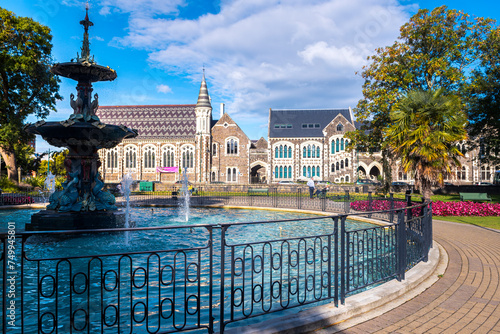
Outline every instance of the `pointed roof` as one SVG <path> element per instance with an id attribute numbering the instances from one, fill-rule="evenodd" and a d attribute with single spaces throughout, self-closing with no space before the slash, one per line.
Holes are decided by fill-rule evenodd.
<path id="1" fill-rule="evenodd" d="M 206 82 L 205 78 L 205 74 L 203 71 L 203 77 L 200 88 L 198 99 L 196 106 L 197 107 L 207 107 L 211 108 L 211 105 L 209 96 Z"/>

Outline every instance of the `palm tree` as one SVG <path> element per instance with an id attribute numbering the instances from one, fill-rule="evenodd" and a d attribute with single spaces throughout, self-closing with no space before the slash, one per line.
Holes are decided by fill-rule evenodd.
<path id="1" fill-rule="evenodd" d="M 467 120 L 467 116 L 461 109 L 461 102 L 457 96 L 449 95 L 444 95 L 442 88 L 437 90 L 421 91 L 411 91 L 394 106 L 390 115 L 392 122 L 385 133 L 386 137 L 386 144 L 395 159 L 400 159 L 403 168 L 406 173 L 412 171 L 415 175 L 415 183 L 424 198 L 428 200 L 432 194 L 431 187 L 432 183 L 436 181 L 442 184 L 444 174 L 451 173 L 451 167 L 461 167 L 458 157 L 463 155 L 457 148 L 456 143 L 467 138 L 465 127 Z"/>

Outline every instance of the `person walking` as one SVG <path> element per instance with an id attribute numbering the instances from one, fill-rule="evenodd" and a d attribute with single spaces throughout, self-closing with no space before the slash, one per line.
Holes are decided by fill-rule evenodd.
<path id="1" fill-rule="evenodd" d="M 313 179 L 311 176 L 311 178 L 307 183 L 308 188 L 309 186 L 310 198 L 312 199 L 314 194 L 315 186 L 315 184 Z"/>

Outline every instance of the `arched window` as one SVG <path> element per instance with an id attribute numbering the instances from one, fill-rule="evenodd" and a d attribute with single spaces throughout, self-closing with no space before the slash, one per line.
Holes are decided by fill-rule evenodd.
<path id="1" fill-rule="evenodd" d="M 174 147 L 170 146 L 163 146 L 162 150 L 163 160 L 162 165 L 163 163 L 163 167 L 173 167 L 175 166 L 174 153 Z"/>
<path id="2" fill-rule="evenodd" d="M 193 168 L 194 166 L 194 147 L 189 145 L 186 145 L 182 147 L 182 168 Z"/>
<path id="3" fill-rule="evenodd" d="M 335 154 L 335 142 L 336 141 L 332 140 L 331 145 L 331 154 Z"/>
<path id="4" fill-rule="evenodd" d="M 340 144 L 338 137 L 336 140 L 336 151 L 339 152 L 340 151 L 339 146 L 339 142 Z"/>
<path id="5" fill-rule="evenodd" d="M 235 139 L 231 138 L 226 140 L 226 154 L 229 155 L 237 155 L 238 153 L 238 141 Z"/>
<path id="6" fill-rule="evenodd" d="M 112 148 L 114 149 L 109 150 L 107 154 L 107 168 L 118 168 L 118 153 L 117 148 Z"/>
<path id="7" fill-rule="evenodd" d="M 308 145 L 308 150 L 307 157 L 310 158 L 311 158 L 311 145 Z"/>
<path id="8" fill-rule="evenodd" d="M 309 165 L 307 168 L 308 173 L 307 177 L 311 177 L 312 176 L 311 172 L 311 168 Z"/>
<path id="9" fill-rule="evenodd" d="M 319 178 L 320 176 L 320 167 L 318 166 L 316 166 L 316 174 Z"/>
<path id="10" fill-rule="evenodd" d="M 337 126 L 337 130 L 338 132 L 342 132 L 344 127 L 343 126 L 340 122 Z"/>
<path id="11" fill-rule="evenodd" d="M 288 176 L 289 178 L 293 178 L 292 175 L 292 167 L 290 166 L 288 166 Z"/>
<path id="12" fill-rule="evenodd" d="M 346 175 L 345 180 L 346 183 L 350 182 L 349 181 L 349 177 L 350 176 Z"/>
<path id="13" fill-rule="evenodd" d="M 319 158 L 320 158 L 320 149 L 319 145 L 316 149 L 316 157 Z"/>
<path id="14" fill-rule="evenodd" d="M 278 158 L 279 154 L 278 156 L 278 147 L 275 147 L 275 158 Z"/>
<path id="15" fill-rule="evenodd" d="M 312 177 L 316 176 L 316 170 L 314 166 L 312 166 Z"/>
<path id="16" fill-rule="evenodd" d="M 335 172 L 335 164 L 332 164 L 331 167 L 331 172 Z"/>
<path id="17" fill-rule="evenodd" d="M 312 158 L 315 158 L 316 156 L 316 146 L 314 145 L 312 145 Z"/>
<path id="18" fill-rule="evenodd" d="M 129 169 L 134 168 L 135 170 L 136 166 L 137 148 L 134 146 L 129 146 L 125 147 L 125 169 Z"/>
<path id="19" fill-rule="evenodd" d="M 227 168 L 227 174 L 226 172 L 227 176 L 227 181 L 230 182 L 231 182 L 232 178 L 231 173 L 232 175 L 231 171 L 232 172 L 231 168 Z"/>
<path id="20" fill-rule="evenodd" d="M 283 158 L 283 147 L 284 146 L 280 145 L 279 157 L 282 158 Z"/>
<path id="21" fill-rule="evenodd" d="M 344 140 L 342 137 L 341 142 L 341 151 L 344 151 Z"/>
<path id="22" fill-rule="evenodd" d="M 236 168 L 233 168 L 233 172 L 232 175 L 233 173 L 232 177 L 232 181 L 235 182 L 237 181 L 237 172 Z"/>
<path id="23" fill-rule="evenodd" d="M 292 158 L 292 148 L 290 145 L 288 148 L 288 158 Z"/>
<path id="24" fill-rule="evenodd" d="M 279 168 L 279 178 L 283 178 L 283 168 L 281 165 Z"/>
<path id="25" fill-rule="evenodd" d="M 348 140 L 345 140 L 345 149 L 347 150 L 349 142 Z"/>
<path id="26" fill-rule="evenodd" d="M 277 166 L 275 168 L 275 178 L 278 178 L 279 176 L 279 170 Z"/>
<path id="27" fill-rule="evenodd" d="M 151 146 L 146 146 L 144 149 L 144 160 L 143 162 L 144 168 L 155 168 L 155 147 Z"/>
<path id="28" fill-rule="evenodd" d="M 215 142 L 212 146 L 212 156 L 217 156 L 217 145 Z"/>
<path id="29" fill-rule="evenodd" d="M 346 157 L 345 162 L 345 167 L 347 168 L 349 165 L 349 161 Z"/>
<path id="30" fill-rule="evenodd" d="M 344 162 L 342 159 L 340 162 L 340 168 L 343 169 L 344 169 Z"/>
<path id="31" fill-rule="evenodd" d="M 303 170 L 303 174 L 301 174 L 305 177 L 307 177 L 306 167 L 304 165 Z"/>
<path id="32" fill-rule="evenodd" d="M 462 154 L 464 154 L 465 155 L 467 150 L 466 147 L 466 146 L 464 143 L 462 146 L 462 152 L 461 150 Z"/>
<path id="33" fill-rule="evenodd" d="M 306 158 L 306 148 L 304 145 L 303 150 L 303 158 Z"/>
<path id="34" fill-rule="evenodd" d="M 344 179 L 345 178 L 341 177 L 340 182 L 343 183 L 344 183 Z"/>
<path id="35" fill-rule="evenodd" d="M 339 171 L 339 162 L 337 162 L 336 165 L 336 170 Z"/>

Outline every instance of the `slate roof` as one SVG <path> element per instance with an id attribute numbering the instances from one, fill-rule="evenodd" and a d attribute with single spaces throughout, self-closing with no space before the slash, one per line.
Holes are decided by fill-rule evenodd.
<path id="1" fill-rule="evenodd" d="M 190 138 L 195 136 L 196 128 L 196 118 L 195 109 L 196 105 L 141 105 L 139 106 L 100 106 L 96 114 L 100 119 L 102 123 L 109 124 L 118 125 L 122 124 L 138 131 L 138 139 L 180 138 Z"/>
<path id="2" fill-rule="evenodd" d="M 354 123 L 349 109 L 270 109 L 269 122 L 269 138 L 293 138 L 300 137 L 304 138 L 317 137 L 323 137 L 322 130 L 336 117 L 340 114 L 344 116 L 349 122 Z M 308 128 L 303 128 L 303 124 L 319 124 L 319 127 Z M 274 127 L 279 124 L 278 128 Z"/>

